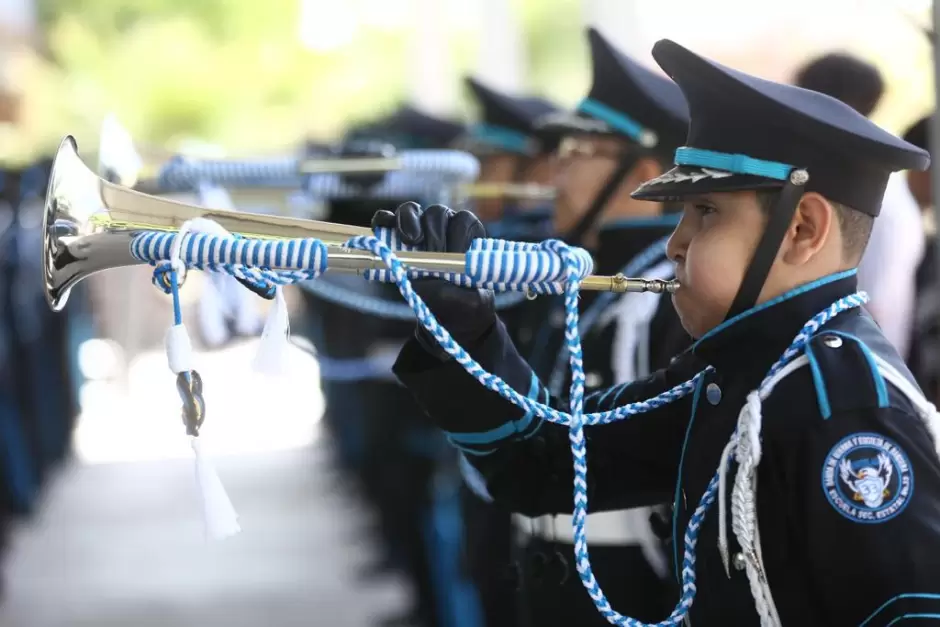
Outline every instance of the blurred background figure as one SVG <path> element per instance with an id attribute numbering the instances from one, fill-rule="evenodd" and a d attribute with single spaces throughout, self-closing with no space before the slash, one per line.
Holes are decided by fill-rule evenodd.
<path id="1" fill-rule="evenodd" d="M 866 117 L 872 114 L 880 102 L 884 94 L 885 86 L 881 73 L 876 66 L 851 55 L 842 53 L 829 53 L 808 63 L 797 74 L 794 83 L 803 88 L 826 94 L 847 104 Z"/>
<path id="2" fill-rule="evenodd" d="M 922 207 L 913 194 L 909 182 L 910 173 L 893 174 L 886 192 L 878 225 L 873 229 L 868 247 L 859 268 L 859 286 L 868 292 L 871 299 L 867 308 L 903 357 L 908 356 L 915 315 L 916 273 L 924 257 L 925 241 Z M 841 53 L 830 53 L 809 63 L 797 73 L 796 85 L 829 95 L 851 106 L 863 116 L 870 117 L 881 101 L 885 88 L 884 79 L 876 66 L 853 56 Z M 929 181 L 929 174 L 917 173 Z"/>
<path id="3" fill-rule="evenodd" d="M 198 272 L 190 272 L 181 291 L 183 320 L 189 324 L 207 407 L 205 446 L 240 516 L 241 535 L 207 545 L 179 401 L 164 353 L 164 334 L 173 321 L 172 300 L 151 283 L 153 268 L 141 266 L 103 272 L 75 287 L 64 311 L 53 314 L 43 300 L 40 265 L 42 203 L 52 157 L 63 135 L 72 134 L 91 170 L 114 156 L 98 154 L 104 120 L 124 123 L 134 150 L 116 158 L 119 183 L 193 204 L 368 225 L 373 213 L 405 201 L 440 202 L 477 211 L 491 235 L 526 242 L 562 236 L 592 250 L 611 273 L 642 257 L 671 227 L 670 207 L 631 203 L 628 188 L 665 167 L 681 132 L 619 174 L 608 195 L 599 193 L 619 162 L 607 149 L 633 151 L 637 142 L 622 131 L 622 115 L 645 118 L 635 99 L 618 101 L 632 81 L 664 80 L 649 55 L 653 42 L 667 36 L 732 67 L 833 95 L 919 146 L 928 146 L 928 118 L 935 109 L 931 42 L 919 35 L 930 8 L 919 0 L 796 0 L 756 11 L 743 0 L 641 2 L 622 0 L 269 0 L 260 3 L 199 0 L 1 0 L 0 7 L 0 455 L 0 622 L 3 627 L 380 627 L 536 627 L 567 615 L 577 625 L 601 623 L 574 573 L 564 519 L 511 524 L 512 513 L 494 509 L 442 434 L 434 430 L 388 371 L 398 347 L 412 331 L 414 321 L 394 287 L 330 276 L 283 291 L 284 303 L 235 286 L 246 324 L 223 320 L 224 333 L 206 333 L 198 323 L 212 300 L 229 298 Z M 871 310 L 933 398 L 940 398 L 940 286 L 930 176 L 910 173 L 894 177 L 859 278 L 872 297 Z M 683 348 L 666 299 L 640 310 L 627 298 L 585 331 L 589 387 L 641 375 Z M 518 344 L 545 377 L 564 387 L 553 299 L 509 295 L 496 303 Z M 337 163 L 362 156 L 387 161 L 424 149 L 475 167 L 471 181 L 417 185 L 406 172 L 300 174 L 297 162 Z M 654 612 L 674 602 L 671 587 L 638 557 L 631 568 L 619 557 L 637 549 L 620 525 L 600 562 L 600 585 L 620 589 L 624 604 L 643 596 Z M 252 369 L 264 325 L 286 310 L 292 334 L 280 376 L 262 376 Z M 651 315 L 649 364 L 620 370 L 613 347 L 641 310 Z M 648 595 L 629 582 L 650 583 Z"/>

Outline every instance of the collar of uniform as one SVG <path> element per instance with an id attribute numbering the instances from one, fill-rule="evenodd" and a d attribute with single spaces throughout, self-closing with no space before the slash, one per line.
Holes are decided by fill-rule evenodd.
<path id="1" fill-rule="evenodd" d="M 625 265 L 650 246 L 673 231 L 678 223 L 680 214 L 670 214 L 660 216 L 622 219 L 603 225 L 598 234 L 598 247 L 594 252 L 597 263 L 596 272 L 600 274 L 614 274 L 623 270 Z"/>
<path id="2" fill-rule="evenodd" d="M 856 269 L 824 277 L 783 294 L 731 318 L 707 333 L 693 345 L 692 351 L 713 366 L 720 372 L 751 372 L 759 381 L 793 341 L 807 321 L 842 297 L 855 293 L 857 289 Z"/>

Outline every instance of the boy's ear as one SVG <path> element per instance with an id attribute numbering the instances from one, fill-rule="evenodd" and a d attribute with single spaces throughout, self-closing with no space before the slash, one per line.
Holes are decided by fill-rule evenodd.
<path id="1" fill-rule="evenodd" d="M 802 197 L 793 217 L 787 236 L 787 246 L 783 256 L 786 262 L 795 265 L 803 265 L 816 256 L 829 239 L 830 235 L 834 233 L 835 209 L 826 198 L 815 192 L 807 192 Z"/>

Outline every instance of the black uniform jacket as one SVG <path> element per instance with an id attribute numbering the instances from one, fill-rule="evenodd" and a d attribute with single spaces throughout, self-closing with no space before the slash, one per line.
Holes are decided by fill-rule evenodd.
<path id="1" fill-rule="evenodd" d="M 617 366 L 618 361 L 630 359 L 634 378 L 668 365 L 671 359 L 689 346 L 691 340 L 682 327 L 669 297 L 650 293 L 582 293 L 581 304 L 582 344 L 586 377 L 586 394 L 624 382 Z M 674 266 L 666 257 L 664 240 L 674 230 L 675 220 L 666 215 L 661 222 L 630 220 L 605 227 L 600 233 L 595 266 L 597 273 L 609 275 L 628 270 L 634 271 L 636 276 L 647 277 L 650 271 L 659 269 L 664 279 L 674 279 Z M 567 390 L 570 383 L 570 371 L 567 360 L 567 351 L 559 350 L 553 354 L 553 380 L 563 373 L 564 388 L 551 387 L 552 391 Z M 653 307 L 653 312 L 644 312 L 645 319 L 625 320 L 616 310 L 631 312 L 627 302 Z M 557 348 L 563 347 L 563 323 L 557 330 Z M 557 300 L 559 319 L 564 322 L 563 297 Z M 633 342 L 623 342 L 623 335 L 633 335 Z M 621 353 L 632 345 L 630 355 Z M 624 323 L 632 327 L 626 330 Z"/>
<path id="2" fill-rule="evenodd" d="M 807 362 L 778 383 L 762 407 L 762 456 L 758 471 L 757 511 L 764 565 L 783 626 L 860 625 L 872 627 L 940 620 L 940 464 L 932 436 L 906 396 L 874 367 L 877 355 L 912 381 L 909 373 L 866 312 L 857 309 L 842 313 L 816 333 L 805 351 Z M 637 382 L 596 393 L 586 400 L 585 413 L 609 409 L 651 397 L 693 376 L 707 363 L 716 368 L 694 394 L 657 411 L 608 425 L 586 428 L 590 508 L 597 511 L 675 502 L 674 531 L 680 550 L 688 519 L 713 475 L 749 391 L 755 389 L 807 320 L 857 288 L 854 274 L 824 278 L 767 303 L 710 332 L 666 369 Z M 413 341 L 404 347 L 394 370 L 399 378 L 481 473 L 493 498 L 530 516 L 572 511 L 573 475 L 567 428 L 534 418 L 483 387 L 453 360 L 439 362 Z M 703 523 L 697 551 L 697 595 L 690 613 L 692 625 L 743 626 L 759 624 L 745 573 L 732 568 L 727 576 L 717 549 L 717 511 L 713 505 Z M 567 410 L 564 400 L 550 398 L 498 323 L 469 351 L 487 370 L 500 376 L 517 391 Z M 731 555 L 740 550 L 729 529 Z M 731 467 L 728 484 L 729 502 L 735 467 Z"/>

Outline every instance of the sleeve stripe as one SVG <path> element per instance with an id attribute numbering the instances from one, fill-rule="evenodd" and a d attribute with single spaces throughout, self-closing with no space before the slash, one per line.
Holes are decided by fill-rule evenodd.
<path id="1" fill-rule="evenodd" d="M 520 419 L 508 422 L 494 429 L 482 432 L 470 433 L 461 433 L 445 432 L 448 441 L 462 451 L 475 455 L 486 454 L 493 452 L 467 449 L 460 445 L 478 445 L 491 444 L 505 439 L 515 435 L 522 435 L 525 439 L 535 434 L 543 424 L 541 419 L 534 420 L 536 415 L 532 412 L 527 412 Z M 527 397 L 531 399 L 539 398 L 544 403 L 548 402 L 548 390 L 541 385 L 537 377 L 532 373 L 529 391 Z"/>
<path id="2" fill-rule="evenodd" d="M 909 619 L 940 619 L 940 614 L 906 614 L 891 621 L 886 627 L 890 627 L 899 623 L 904 620 Z"/>
<path id="3" fill-rule="evenodd" d="M 896 618 L 885 624 L 885 627 L 896 624 L 907 618 L 940 618 L 940 613 L 910 613 L 898 614 L 901 612 L 913 610 L 911 602 L 903 603 L 902 601 L 910 600 L 917 601 L 931 601 L 935 603 L 917 603 L 917 609 L 922 610 L 924 605 L 935 605 L 940 612 L 940 594 L 928 593 L 905 593 L 894 597 L 884 603 L 859 625 L 859 627 L 873 627 L 884 623 L 874 621 L 878 619 L 886 619 L 893 614 Z M 884 614 L 890 608 L 895 611 Z"/>
<path id="4" fill-rule="evenodd" d="M 596 406 L 600 407 L 604 406 L 605 400 L 613 393 L 614 395 L 613 404 L 615 404 L 617 399 L 622 391 L 630 384 L 627 382 L 604 390 L 600 390 L 590 395 L 586 398 L 586 402 L 590 402 L 593 401 Z"/>

